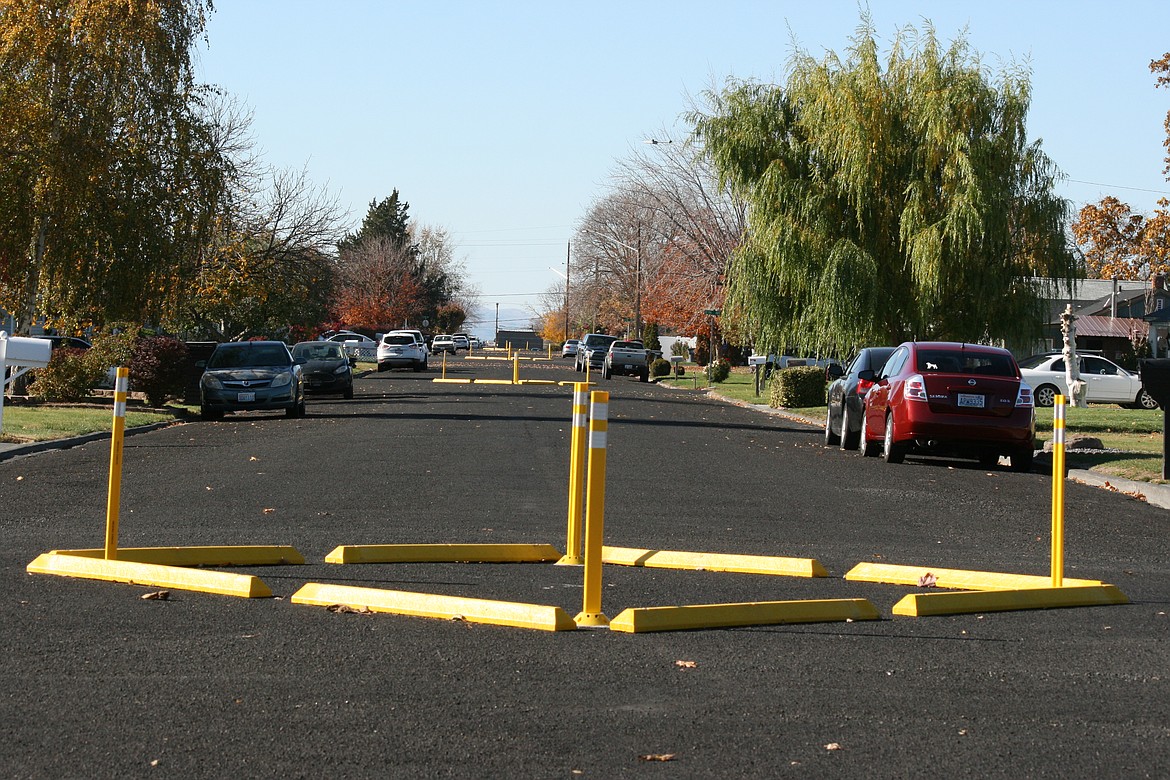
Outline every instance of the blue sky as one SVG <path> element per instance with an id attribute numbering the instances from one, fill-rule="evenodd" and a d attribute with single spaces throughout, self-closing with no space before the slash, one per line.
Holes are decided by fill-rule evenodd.
<path id="1" fill-rule="evenodd" d="M 503 320 L 519 319 L 559 277 L 549 268 L 563 268 L 567 241 L 592 202 L 605 193 L 615 162 L 652 137 L 687 132 L 680 117 L 693 97 L 731 77 L 781 82 L 794 44 L 814 54 L 845 49 L 859 22 L 859 3 L 839 0 L 754 2 L 536 2 L 219 0 L 198 55 L 200 79 L 233 93 L 254 111 L 253 133 L 268 162 L 280 167 L 307 168 L 312 179 L 338 196 L 356 228 L 371 201 L 398 189 L 414 222 L 448 228 L 491 317 L 498 302 Z M 1032 72 L 1033 101 L 1028 130 L 1068 177 L 1059 190 L 1078 207 L 1110 193 L 1147 212 L 1170 187 L 1163 174 L 1163 122 L 1170 105 L 1170 89 L 1156 89 L 1147 64 L 1170 49 L 1170 1 L 1142 0 L 1113 4 L 1075 0 L 983 0 L 979 2 L 881 1 L 869 6 L 879 36 L 888 41 L 901 26 L 930 22 L 946 42 L 966 28 L 971 45 L 994 71 L 1001 61 L 1027 62 Z M 475 330 L 485 333 L 495 324 L 488 320 Z"/>

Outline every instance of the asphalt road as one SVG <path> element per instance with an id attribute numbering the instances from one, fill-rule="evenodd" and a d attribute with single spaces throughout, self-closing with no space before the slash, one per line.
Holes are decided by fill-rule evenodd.
<path id="1" fill-rule="evenodd" d="M 1067 485 L 1066 575 L 1113 582 L 1131 598 L 1131 605 L 929 618 L 891 617 L 890 609 L 910 588 L 847 582 L 840 576 L 860 561 L 1047 574 L 1050 478 L 979 469 L 972 463 L 909 458 L 899 467 L 821 446 L 821 432 L 795 422 L 624 378 L 601 384 L 611 392 L 605 543 L 625 546 L 817 558 L 833 576 L 805 579 L 605 567 L 603 611 L 612 617 L 626 607 L 783 599 L 869 598 L 884 616 L 880 621 L 629 635 L 601 630 L 548 633 L 454 621 L 339 613 L 292 604 L 288 597 L 306 582 L 334 582 L 557 605 L 574 615 L 582 609 L 581 568 L 544 565 L 329 565 L 323 557 L 338 544 L 418 542 L 527 542 L 565 545 L 570 397 L 565 388 L 438 385 L 426 374 L 395 371 L 360 378 L 355 400 L 314 399 L 304 420 L 258 415 L 171 427 L 126 439 L 120 542 L 123 546 L 293 544 L 307 556 L 308 565 L 245 569 L 266 581 L 277 598 L 253 601 L 173 590 L 168 601 L 142 600 L 146 588 L 25 573 L 28 562 L 49 549 L 102 546 L 109 444 L 102 442 L 0 462 L 0 659 L 0 776 L 17 778 L 110 777 L 1166 777 L 1170 764 L 1170 514 L 1134 499 L 1077 484 Z M 505 377 L 509 366 L 460 360 L 449 371 Z M 578 378 L 563 365 L 523 365 L 524 377 Z"/>

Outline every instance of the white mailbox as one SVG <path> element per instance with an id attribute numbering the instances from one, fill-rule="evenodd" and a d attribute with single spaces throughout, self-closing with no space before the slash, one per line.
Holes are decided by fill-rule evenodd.
<path id="1" fill-rule="evenodd" d="M 46 339 L 19 337 L 0 338 L 0 361 L 6 366 L 17 366 L 29 368 L 42 368 L 48 365 L 51 355 L 52 342 Z"/>
<path id="2" fill-rule="evenodd" d="M 758 366 L 767 364 L 768 357 L 765 355 L 753 355 L 748 357 L 748 366 Z"/>

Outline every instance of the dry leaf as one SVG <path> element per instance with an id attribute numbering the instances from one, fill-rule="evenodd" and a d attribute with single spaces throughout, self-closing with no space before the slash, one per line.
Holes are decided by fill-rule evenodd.
<path id="1" fill-rule="evenodd" d="M 927 572 L 918 579 L 918 587 L 928 588 L 929 587 L 935 587 L 937 584 L 937 577 L 929 572 Z"/>
<path id="2" fill-rule="evenodd" d="M 325 607 L 328 611 L 336 613 L 353 614 L 373 614 L 371 610 L 368 607 L 364 606 L 357 608 L 342 604 L 335 604 Z"/>
<path id="3" fill-rule="evenodd" d="M 639 756 L 639 760 L 649 762 L 665 762 L 674 760 L 676 755 L 672 753 L 668 753 L 666 754 L 648 754 Z"/>
<path id="4" fill-rule="evenodd" d="M 23 481 L 25 477 L 21 476 L 17 476 L 16 479 L 16 481 Z"/>
<path id="5" fill-rule="evenodd" d="M 159 590 L 142 595 L 140 599 L 147 600 L 168 600 L 170 595 L 169 590 Z"/>
<path id="6" fill-rule="evenodd" d="M 681 660 L 676 660 L 675 665 L 681 668 L 694 668 L 698 665 L 693 661 Z"/>
<path id="7" fill-rule="evenodd" d="M 271 514 L 277 511 L 273 508 L 264 508 L 262 511 L 263 514 Z"/>
<path id="8" fill-rule="evenodd" d="M 255 462 L 259 460 L 258 458 L 254 456 L 250 456 L 249 459 L 250 462 Z"/>
<path id="9" fill-rule="evenodd" d="M 833 742 L 825 745 L 824 747 L 826 750 L 833 751 L 840 750 L 841 746 L 839 743 Z"/>

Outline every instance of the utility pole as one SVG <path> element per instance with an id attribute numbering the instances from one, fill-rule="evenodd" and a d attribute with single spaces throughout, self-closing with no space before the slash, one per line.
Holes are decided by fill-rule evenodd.
<path id="1" fill-rule="evenodd" d="M 498 301 L 495 305 L 496 310 L 495 319 L 494 340 L 498 340 L 499 328 L 499 305 Z M 495 346 L 499 346 L 498 344 Z"/>
<path id="2" fill-rule="evenodd" d="M 641 296 L 642 251 L 641 228 L 641 222 L 639 221 L 637 225 L 636 258 L 635 297 L 635 326 L 632 338 L 638 340 L 642 339 L 641 316 L 640 302 Z"/>

